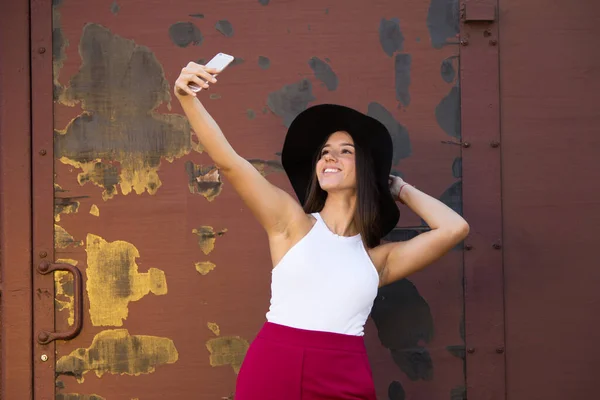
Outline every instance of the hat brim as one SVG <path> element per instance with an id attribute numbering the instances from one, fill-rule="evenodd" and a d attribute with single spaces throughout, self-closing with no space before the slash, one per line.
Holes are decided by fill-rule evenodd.
<path id="1" fill-rule="evenodd" d="M 313 173 L 315 159 L 317 152 L 329 136 L 336 131 L 343 131 L 348 132 L 355 142 L 371 154 L 374 163 L 376 180 L 380 194 L 379 209 L 381 214 L 382 232 L 382 237 L 388 233 L 397 225 L 399 218 L 399 210 L 389 191 L 388 183 L 393 153 L 393 145 L 390 134 L 382 123 L 375 119 L 349 107 L 332 104 L 321 104 L 309 108 L 298 115 L 291 124 L 287 133 L 282 152 L 282 165 L 287 174 L 300 203 L 304 204 L 309 183 Z"/>

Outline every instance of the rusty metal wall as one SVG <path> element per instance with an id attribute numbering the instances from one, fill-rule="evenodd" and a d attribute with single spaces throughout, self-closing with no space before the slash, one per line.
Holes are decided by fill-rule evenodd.
<path id="1" fill-rule="evenodd" d="M 135 1 L 87 2 L 38 0 L 32 3 L 33 142 L 34 146 L 34 262 L 53 240 L 55 261 L 77 266 L 84 273 L 84 330 L 75 340 L 35 347 L 50 359 L 35 366 L 36 397 L 50 396 L 56 386 L 56 399 L 97 399 L 231 398 L 236 375 L 247 347 L 261 325 L 268 305 L 270 270 L 266 239 L 256 222 L 193 139 L 179 107 L 169 93 L 180 68 L 190 60 L 206 60 L 221 50 L 235 55 L 236 63 L 223 74 L 218 85 L 202 96 L 235 148 L 276 184 L 291 191 L 278 160 L 288 122 L 305 106 L 326 102 L 344 103 L 367 112 L 387 124 L 395 141 L 395 172 L 462 212 L 460 97 L 458 86 L 458 2 L 437 0 L 400 4 L 390 0 L 352 4 L 342 1 L 215 1 L 202 4 L 182 0 L 170 5 Z M 379 398 L 465 398 L 462 246 L 427 270 L 380 291 L 366 337 Z M 55 273 L 55 330 L 64 331 L 76 324 L 73 303 L 77 299 L 71 274 Z M 420 219 L 404 210 L 399 228 L 390 239 L 401 240 L 423 229 Z M 48 299 L 42 296 L 35 301 L 34 329 L 48 329 Z M 36 274 L 34 284 L 43 293 L 51 290 L 52 278 Z M 52 68 L 47 53 L 41 50 L 52 48 Z M 54 159 L 54 171 L 45 164 Z M 54 223 L 45 215 L 54 212 Z M 54 366 L 57 380 L 49 373 Z"/>
<path id="2" fill-rule="evenodd" d="M 600 215 L 598 170 L 600 111 L 600 55 L 598 51 L 600 4 L 594 1 L 578 0 L 563 4 L 541 1 L 500 0 L 501 36 L 501 58 L 503 203 L 505 254 L 507 374 L 507 390 L 509 400 L 597 398 L 598 358 L 597 333 L 600 323 L 597 316 L 600 303 L 597 286 L 600 276 L 597 239 L 600 228 Z"/>

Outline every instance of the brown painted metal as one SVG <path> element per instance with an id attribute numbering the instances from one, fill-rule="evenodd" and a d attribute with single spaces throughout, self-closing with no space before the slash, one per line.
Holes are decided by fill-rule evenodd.
<path id="1" fill-rule="evenodd" d="M 238 152 L 249 159 L 277 161 L 286 131 L 281 119 L 266 107 L 269 94 L 304 78 L 312 82 L 314 103 L 339 102 L 367 111 L 369 103 L 378 102 L 409 131 L 413 154 L 394 166 L 412 183 L 437 197 L 461 181 L 451 173 L 462 147 L 443 143 L 450 137 L 436 122 L 436 108 L 456 86 L 457 77 L 442 79 L 440 66 L 456 71 L 458 50 L 456 38 L 450 37 L 447 44 L 434 48 L 430 43 L 427 23 L 429 4 L 419 2 L 407 7 L 391 0 L 378 0 L 376 5 L 358 2 L 352 7 L 340 0 L 323 5 L 321 1 L 287 2 L 208 2 L 199 9 L 196 1 L 179 1 L 176 7 L 153 6 L 134 0 L 114 2 L 118 7 L 99 1 L 78 2 L 66 0 L 55 5 L 55 32 L 61 32 L 70 45 L 65 48 L 64 65 L 58 65 L 60 84 L 67 86 L 82 66 L 79 46 L 86 23 L 102 25 L 116 43 L 119 37 L 148 48 L 157 59 L 170 86 L 187 61 L 210 57 L 223 50 L 246 60 L 221 74 L 218 85 L 203 95 L 207 106 Z M 58 371 L 57 393 L 95 394 L 111 400 L 180 398 L 221 399 L 233 395 L 236 375 L 230 365 L 211 366 L 208 343 L 218 337 L 239 337 L 251 342 L 264 320 L 269 298 L 270 260 L 265 235 L 227 181 L 212 202 L 189 190 L 188 163 L 211 165 L 208 155 L 191 152 L 167 162 L 156 147 L 150 155 L 161 160 L 157 173 L 162 183 L 155 194 L 123 194 L 118 184 L 115 197 L 103 200 L 103 188 L 78 177 L 83 169 L 61 162 L 48 146 L 44 160 L 54 159 L 55 182 L 62 188 L 51 201 L 49 168 L 42 172 L 40 196 L 36 196 L 36 212 L 47 212 L 49 207 L 79 201 L 78 212 L 60 214 L 58 225 L 73 237 L 73 242 L 54 250 L 54 259 L 72 259 L 82 271 L 87 294 L 84 298 L 84 328 L 72 341 L 55 341 L 57 362 L 90 347 L 98 335 L 127 331 L 129 335 L 161 337 L 173 341 L 179 357 L 175 363 L 158 365 L 153 372 L 122 375 L 97 369 L 87 369 L 80 384 L 75 377 Z M 368 325 L 366 340 L 380 398 L 388 398 L 388 391 L 401 385 L 408 396 L 441 399 L 460 395 L 464 390 L 464 342 L 460 332 L 463 322 L 462 251 L 455 250 L 426 270 L 401 283 L 400 293 L 410 293 L 409 300 L 420 306 L 414 313 L 401 300 L 383 291 L 378 300 L 385 328 L 378 332 L 372 320 Z M 151 267 L 164 271 L 168 291 L 163 295 L 148 294 L 127 304 L 128 313 L 121 325 L 93 323 L 94 269 L 89 249 L 95 237 L 138 249 L 137 272 L 146 274 Z M 57 149 L 62 152 L 63 131 L 91 104 L 100 108 L 120 100 L 105 96 L 112 91 L 99 89 L 103 82 L 85 81 L 91 95 L 86 103 L 55 102 L 54 112 Z M 133 138 L 125 132 L 115 132 L 103 142 L 90 135 L 87 142 L 72 143 L 83 160 L 101 144 L 119 141 L 134 147 L 123 161 L 133 160 L 145 151 L 144 132 Z M 401 105 L 394 88 L 395 54 L 410 54 L 412 61 L 410 83 L 411 105 Z M 398 17 L 404 38 L 403 48 L 390 57 L 380 48 L 378 28 L 382 20 Z M 178 21 L 193 22 L 202 32 L 205 41 L 198 46 L 177 47 L 169 37 L 169 27 Z M 327 58 L 338 77 L 338 89 L 330 91 L 316 79 L 308 63 L 312 57 Z M 216 238 L 214 250 L 204 253 L 193 230 L 203 226 L 228 231 Z M 404 208 L 400 225 L 420 232 L 421 220 Z M 222 19 L 231 21 L 235 33 L 227 38 L 214 28 Z M 291 187 L 282 173 L 269 173 L 268 179 L 291 193 Z M 163 104 L 150 114 L 182 114 L 179 105 L 172 98 L 172 110 Z M 56 312 L 55 330 L 68 330 L 67 312 Z M 120 171 L 125 163 L 110 160 L 114 153 L 104 152 L 101 162 Z M 206 261 L 216 264 L 215 269 L 201 276 L 193 264 Z M 44 88 L 39 107 L 45 116 L 52 102 Z M 53 138 L 51 132 L 41 129 L 34 132 L 36 140 L 46 143 Z M 135 289 L 135 279 L 123 272 L 118 277 L 123 286 Z M 422 329 L 424 333 L 410 344 L 394 342 Z M 268 70 L 258 66 L 259 55 L 272 59 Z M 140 355 L 123 344 L 118 356 Z M 48 227 L 38 226 L 46 252 Z M 403 370 L 391 356 L 391 346 L 396 357 L 404 361 Z M 99 217 L 89 213 L 93 204 L 99 208 Z M 215 322 L 220 328 L 218 335 L 208 327 Z M 145 98 L 137 97 L 128 105 L 142 103 Z M 44 70 L 45 86 L 53 80 Z M 460 206 L 460 194 L 449 197 Z M 204 19 L 187 16 L 204 12 Z M 116 53 L 107 52 L 102 57 L 117 57 Z M 51 227 L 51 217 L 42 220 Z M 98 110 L 85 110 L 98 115 Z"/>
<path id="2" fill-rule="evenodd" d="M 72 328 L 63 332 L 59 332 L 44 330 L 39 331 L 37 335 L 38 344 L 46 345 L 55 340 L 70 340 L 74 338 L 81 332 L 83 325 L 83 284 L 81 271 L 75 266 L 64 263 L 51 263 L 44 261 L 38 266 L 37 271 L 43 275 L 52 274 L 56 271 L 67 271 L 73 276 L 73 298 L 74 320 Z"/>
<path id="3" fill-rule="evenodd" d="M 464 216 L 471 224 L 471 231 L 467 243 L 471 250 L 465 253 L 465 332 L 468 351 L 466 366 L 467 395 L 470 400 L 505 400 L 505 359 L 503 351 L 496 350 L 504 347 L 504 289 L 502 251 L 501 154 L 500 117 L 499 77 L 498 73 L 499 47 L 490 41 L 498 39 L 498 24 L 479 21 L 465 21 L 466 17 L 473 7 L 489 11 L 480 18 L 486 20 L 497 7 L 497 0 L 476 1 L 466 0 L 461 5 L 461 41 L 467 41 L 468 46 L 461 46 L 460 54 L 462 130 L 463 140 L 471 144 L 462 153 L 464 182 L 463 187 Z"/>
<path id="4" fill-rule="evenodd" d="M 597 41 L 600 36 L 600 2 L 580 0 L 567 3 L 562 7 L 539 1 L 501 0 L 502 26 L 500 40 L 501 52 L 502 136 L 504 249 L 506 289 L 506 343 L 508 395 L 509 400 L 542 399 L 598 399 L 598 341 L 600 298 L 598 287 L 600 280 L 598 237 L 600 230 L 600 182 L 598 178 L 600 147 L 599 127 L 600 123 L 600 55 Z"/>
<path id="5" fill-rule="evenodd" d="M 1 2 L 0 9 L 0 249 L 0 264 L 2 285 L 0 320 L 1 359 L 0 374 L 0 397 L 4 400 L 30 400 L 32 394 L 31 381 L 32 354 L 31 315 L 32 306 L 31 277 L 31 207 L 30 127 L 29 110 L 30 104 L 29 59 L 29 3 L 25 0 Z"/>
<path id="6" fill-rule="evenodd" d="M 32 144 L 32 178 L 33 190 L 32 215 L 33 271 L 43 261 L 54 260 L 54 229 L 52 224 L 54 211 L 53 190 L 53 143 L 52 138 L 53 126 L 52 45 L 52 0 L 30 0 L 31 22 L 30 44 L 31 54 L 31 81 L 32 93 L 31 112 Z M 55 347 L 54 342 L 40 344 L 37 339 L 42 331 L 54 330 L 54 283 L 53 274 L 45 275 L 33 273 L 33 331 L 36 336 L 33 355 L 34 369 L 34 399 L 52 399 L 54 395 L 54 375 Z"/>

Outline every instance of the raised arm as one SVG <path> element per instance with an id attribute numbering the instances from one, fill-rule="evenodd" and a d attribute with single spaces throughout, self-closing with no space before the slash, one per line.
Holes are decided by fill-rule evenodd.
<path id="1" fill-rule="evenodd" d="M 216 80 L 212 75 L 218 73 L 201 65 L 191 62 L 182 71 L 175 84 L 174 91 L 200 143 L 219 169 L 222 174 L 231 184 L 270 236 L 286 233 L 289 226 L 297 218 L 305 217 L 303 210 L 296 200 L 284 191 L 273 185 L 256 170 L 248 161 L 237 154 L 225 137 L 218 125 L 199 100 L 197 95 L 189 88 L 188 83 L 193 82 L 204 88 L 208 88 L 209 83 L 215 84 Z"/>
<path id="2" fill-rule="evenodd" d="M 387 285 L 405 277 L 425 267 L 438 259 L 454 247 L 468 235 L 470 225 L 458 214 L 438 200 L 407 184 L 397 177 L 391 177 L 392 181 L 390 187 L 393 196 L 405 204 L 428 224 L 431 230 L 405 242 L 386 243 L 372 250 L 372 256 L 376 265 L 381 272 L 381 286 Z"/>

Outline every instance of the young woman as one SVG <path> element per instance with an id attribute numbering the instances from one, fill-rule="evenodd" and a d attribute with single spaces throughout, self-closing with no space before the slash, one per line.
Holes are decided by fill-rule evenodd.
<path id="1" fill-rule="evenodd" d="M 372 376 L 363 341 L 363 330 L 379 287 L 403 278 L 427 266 L 447 252 L 467 236 L 469 227 L 463 218 L 439 201 L 390 174 L 393 147 L 390 135 L 384 126 L 376 120 L 350 108 L 330 104 L 311 107 L 297 117 L 288 130 L 282 154 L 282 163 L 299 201 L 270 183 L 247 161 L 235 152 L 216 123 L 188 85 L 193 82 L 205 89 L 216 82 L 215 71 L 190 62 L 182 71 L 175 84 L 175 93 L 197 137 L 222 174 L 235 189 L 266 231 L 273 265 L 271 303 L 266 322 L 249 349 L 237 379 L 235 400 L 259 400 L 376 399 Z M 380 244 L 380 239 L 396 226 L 399 216 L 396 200 L 404 204 L 426 221 L 431 230 L 405 242 Z"/>

